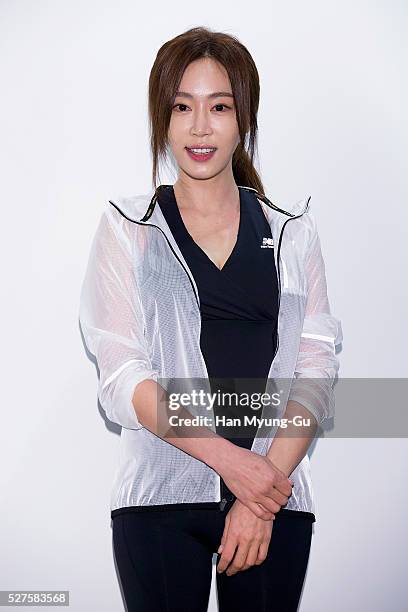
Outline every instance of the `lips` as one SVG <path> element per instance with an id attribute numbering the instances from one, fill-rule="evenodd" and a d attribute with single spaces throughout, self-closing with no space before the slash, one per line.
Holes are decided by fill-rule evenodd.
<path id="1" fill-rule="evenodd" d="M 188 147 L 184 147 L 190 150 L 193 149 L 214 149 L 218 148 L 211 145 L 201 144 L 195 144 Z"/>
<path id="2" fill-rule="evenodd" d="M 200 148 L 209 149 L 213 147 L 196 147 L 188 148 L 190 147 L 185 147 L 186 150 L 191 159 L 195 161 L 202 162 L 207 161 L 212 158 L 216 151 L 215 147 L 214 150 L 204 153 L 197 153 L 191 150 L 193 149 L 191 148 L 198 149 Z"/>

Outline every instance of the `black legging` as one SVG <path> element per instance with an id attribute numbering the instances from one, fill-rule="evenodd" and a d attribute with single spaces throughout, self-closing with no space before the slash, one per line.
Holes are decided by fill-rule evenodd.
<path id="1" fill-rule="evenodd" d="M 212 557 L 220 544 L 225 522 L 225 517 L 233 502 L 229 501 L 223 511 L 218 507 L 199 508 L 192 506 L 172 509 L 170 505 L 146 511 L 125 512 L 113 518 L 113 541 L 115 556 L 128 612 L 207 612 L 212 576 Z M 312 518 L 301 512 L 282 509 L 275 517 L 267 558 L 259 565 L 252 566 L 231 576 L 216 572 L 219 612 L 293 612 L 297 610 L 308 562 L 312 535 Z"/>

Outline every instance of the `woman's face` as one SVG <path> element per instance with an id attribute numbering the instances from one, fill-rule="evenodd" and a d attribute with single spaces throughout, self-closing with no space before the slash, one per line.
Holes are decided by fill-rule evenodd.
<path id="1" fill-rule="evenodd" d="M 168 143 L 181 171 L 193 178 L 201 179 L 214 177 L 224 171 L 232 174 L 232 156 L 240 140 L 233 96 L 229 77 L 223 66 L 211 58 L 202 58 L 189 64 L 184 73 L 174 100 L 168 134 Z M 187 149 L 194 147 L 216 148 L 215 152 L 205 155 L 190 153 Z"/>

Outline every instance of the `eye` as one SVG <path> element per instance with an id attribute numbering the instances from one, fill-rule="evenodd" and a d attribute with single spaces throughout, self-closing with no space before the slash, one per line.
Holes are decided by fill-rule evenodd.
<path id="1" fill-rule="evenodd" d="M 227 108 L 225 109 L 230 109 L 230 107 L 225 104 L 221 103 L 217 104 L 216 104 L 214 108 L 216 107 L 220 107 L 221 106 Z"/>
<path id="2" fill-rule="evenodd" d="M 182 107 L 188 108 L 186 104 L 180 103 L 178 105 L 177 103 L 174 107 L 173 105 L 173 109 L 174 109 L 181 106 Z M 184 111 L 180 111 L 178 112 L 182 112 Z"/>
<path id="3" fill-rule="evenodd" d="M 184 109 L 189 108 L 186 104 L 182 103 L 179 103 L 175 105 L 174 104 L 173 109 L 175 109 L 178 107 L 183 107 L 181 110 L 181 108 L 177 111 L 180 112 L 184 112 Z M 223 103 L 218 103 L 212 108 L 223 107 L 226 109 L 230 109 L 231 107 Z M 218 112 L 225 112 L 225 110 L 222 110 L 218 109 Z"/>

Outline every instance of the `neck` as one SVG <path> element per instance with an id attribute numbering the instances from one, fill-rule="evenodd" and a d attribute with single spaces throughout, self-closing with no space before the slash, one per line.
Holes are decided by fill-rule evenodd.
<path id="1" fill-rule="evenodd" d="M 227 179 L 220 180 L 215 178 L 206 180 L 191 179 L 190 177 L 179 177 L 173 186 L 176 199 L 180 208 L 187 208 L 198 213 L 217 214 L 229 207 L 236 208 L 239 197 L 239 189 L 232 176 Z"/>

